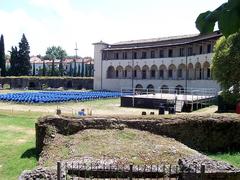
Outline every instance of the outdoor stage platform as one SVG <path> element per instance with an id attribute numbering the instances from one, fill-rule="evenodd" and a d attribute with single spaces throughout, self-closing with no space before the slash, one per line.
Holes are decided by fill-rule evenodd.
<path id="1" fill-rule="evenodd" d="M 169 110 L 169 108 L 173 108 L 175 112 L 190 112 L 207 106 L 210 105 L 215 98 L 216 96 L 213 94 L 204 94 L 206 95 L 200 94 L 190 94 L 160 93 L 150 93 L 146 94 L 124 95 L 121 98 L 121 106 L 124 107 L 131 107 L 142 108 L 157 109 L 164 108 L 165 110 Z"/>

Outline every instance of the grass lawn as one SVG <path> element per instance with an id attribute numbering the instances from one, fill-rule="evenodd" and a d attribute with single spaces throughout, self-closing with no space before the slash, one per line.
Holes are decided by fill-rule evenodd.
<path id="1" fill-rule="evenodd" d="M 31 169 L 35 167 L 37 162 L 35 154 L 35 136 L 34 123 L 40 114 L 38 113 L 31 113 L 27 112 L 17 113 L 13 113 L 6 111 L 0 111 L 0 180 L 15 180 L 20 174 L 23 170 L 27 169 Z"/>
<path id="2" fill-rule="evenodd" d="M 208 155 L 212 158 L 218 160 L 224 161 L 229 163 L 235 166 L 240 168 L 240 152 L 235 152 L 237 153 L 220 153 Z"/>

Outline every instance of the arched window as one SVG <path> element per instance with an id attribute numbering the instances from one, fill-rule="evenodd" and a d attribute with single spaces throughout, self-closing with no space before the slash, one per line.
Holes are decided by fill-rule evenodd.
<path id="1" fill-rule="evenodd" d="M 148 79 L 149 77 L 149 68 L 146 64 L 144 67 L 143 65 L 142 72 L 142 79 Z"/>
<path id="2" fill-rule="evenodd" d="M 202 79 L 202 74 L 201 65 L 198 61 L 195 65 L 195 76 L 196 80 L 198 80 Z"/>
<path id="3" fill-rule="evenodd" d="M 125 78 L 131 79 L 132 77 L 132 67 L 131 66 L 127 66 L 125 69 Z"/>
<path id="4" fill-rule="evenodd" d="M 167 85 L 162 85 L 161 90 L 162 93 L 169 93 L 169 89 Z"/>
<path id="5" fill-rule="evenodd" d="M 210 79 L 211 77 L 210 66 L 209 62 L 205 61 L 207 62 L 204 62 L 203 67 L 203 79 Z"/>
<path id="6" fill-rule="evenodd" d="M 193 80 L 194 78 L 194 72 L 193 65 L 194 64 L 190 63 L 188 65 L 188 78 L 189 80 Z"/>
<path id="7" fill-rule="evenodd" d="M 184 89 L 181 85 L 177 85 L 179 86 L 176 86 L 175 91 L 176 94 L 184 94 Z"/>
<path id="8" fill-rule="evenodd" d="M 116 69 L 116 78 L 123 78 L 124 77 L 124 73 L 123 68 L 122 66 L 118 66 Z"/>
<path id="9" fill-rule="evenodd" d="M 157 69 L 158 69 L 156 65 L 152 65 L 151 67 L 150 76 L 153 80 L 154 79 L 157 77 L 156 72 L 157 74 Z"/>
<path id="10" fill-rule="evenodd" d="M 161 79 L 165 79 L 166 77 L 166 73 L 167 69 L 165 65 L 162 64 L 159 69 L 159 78 Z"/>
<path id="11" fill-rule="evenodd" d="M 168 78 L 171 79 L 176 79 L 176 66 L 172 64 L 171 64 L 168 69 Z"/>
<path id="12" fill-rule="evenodd" d="M 154 92 L 155 90 L 154 91 L 154 86 L 151 84 L 150 83 L 147 87 L 148 92 Z"/>
<path id="13" fill-rule="evenodd" d="M 140 65 L 139 67 L 138 65 L 134 67 L 134 72 L 133 77 L 137 79 L 141 79 L 141 70 Z"/>
<path id="14" fill-rule="evenodd" d="M 113 66 L 109 66 L 107 70 L 107 78 L 110 79 L 115 78 L 115 70 Z"/>
<path id="15" fill-rule="evenodd" d="M 178 79 L 185 79 L 186 77 L 186 66 L 184 64 L 180 64 L 178 67 L 178 71 L 177 75 Z"/>
<path id="16" fill-rule="evenodd" d="M 143 86 L 141 84 L 137 84 L 135 88 L 138 89 L 143 89 Z"/>

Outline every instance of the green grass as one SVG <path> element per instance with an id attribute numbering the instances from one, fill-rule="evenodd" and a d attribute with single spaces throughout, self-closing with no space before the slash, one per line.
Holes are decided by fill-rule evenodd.
<path id="1" fill-rule="evenodd" d="M 35 143 L 34 124 L 39 115 L 38 113 L 31 113 L 27 112 L 13 113 L 7 111 L 3 112 L 1 110 L 0 115 L 0 180 L 13 180 L 17 179 L 21 172 L 26 169 L 31 169 L 35 167 L 37 163 L 37 160 L 35 154 Z"/>
<path id="2" fill-rule="evenodd" d="M 209 156 L 214 159 L 224 161 L 229 163 L 235 166 L 240 168 L 240 152 L 235 152 L 237 153 L 224 153 L 210 154 Z"/>

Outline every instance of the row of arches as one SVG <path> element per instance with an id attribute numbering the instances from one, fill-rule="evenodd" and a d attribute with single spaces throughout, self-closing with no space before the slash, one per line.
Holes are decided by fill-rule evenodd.
<path id="1" fill-rule="evenodd" d="M 198 62 L 194 65 L 191 63 L 189 63 L 186 68 L 186 65 L 182 63 L 176 67 L 176 65 L 172 64 L 167 67 L 166 65 L 162 64 L 161 66 L 153 65 L 149 67 L 148 65 L 144 65 L 142 68 L 138 65 L 137 65 L 133 68 L 129 65 L 124 68 L 120 65 L 115 68 L 113 66 L 109 66 L 107 70 L 107 78 L 112 79 L 116 78 L 123 79 L 121 78 L 131 79 L 132 77 L 136 79 L 186 79 L 186 77 L 190 80 L 211 79 L 210 65 L 207 61 L 202 65 Z"/>
<path id="2" fill-rule="evenodd" d="M 184 94 L 184 90 L 183 86 L 179 85 L 177 85 L 174 90 L 174 93 L 180 94 Z M 162 85 L 160 89 L 162 93 L 169 93 L 170 91 L 169 87 L 166 85 Z M 146 88 L 149 92 L 154 92 L 155 87 L 151 84 L 149 84 Z M 142 91 L 140 90 L 145 88 L 141 85 L 142 84 L 137 84 L 135 87 L 136 91 Z"/>

